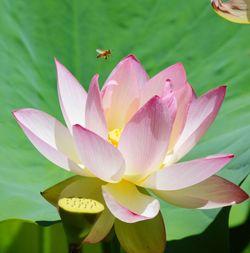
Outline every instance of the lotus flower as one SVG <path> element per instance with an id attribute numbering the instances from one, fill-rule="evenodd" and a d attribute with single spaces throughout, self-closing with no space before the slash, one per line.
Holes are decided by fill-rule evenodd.
<path id="1" fill-rule="evenodd" d="M 220 0 L 211 0 L 211 2 L 212 6 L 216 13 L 220 15 L 222 17 L 232 22 L 244 24 L 250 24 L 250 0 L 231 0 L 224 2 Z"/>
<path id="2" fill-rule="evenodd" d="M 59 198 L 70 196 L 81 196 L 105 203 L 106 208 L 84 242 L 94 243 L 102 240 L 114 224 L 116 233 L 123 247 L 129 252 L 163 252 L 165 243 L 165 232 L 162 218 L 159 212 L 160 206 L 158 199 L 149 195 L 144 189 L 148 189 L 158 197 L 176 206 L 187 208 L 214 208 L 226 206 L 241 202 L 248 198 L 247 194 L 236 185 L 214 174 L 233 159 L 234 154 L 219 154 L 184 162 L 176 163 L 193 148 L 213 122 L 222 104 L 227 87 L 222 86 L 209 91 L 201 97 L 197 97 L 189 84 L 182 64 L 178 63 L 167 68 L 150 79 L 135 55 L 129 55 L 118 64 L 107 79 L 100 92 L 98 82 L 98 75 L 94 76 L 91 82 L 88 94 L 68 70 L 56 60 L 58 83 L 58 95 L 61 108 L 67 127 L 46 113 L 35 109 L 21 109 L 14 112 L 14 116 L 26 135 L 35 147 L 48 159 L 60 167 L 80 175 L 69 179 L 53 187 L 54 195 L 49 190 L 44 192 L 44 196 L 52 203 L 56 205 Z"/>

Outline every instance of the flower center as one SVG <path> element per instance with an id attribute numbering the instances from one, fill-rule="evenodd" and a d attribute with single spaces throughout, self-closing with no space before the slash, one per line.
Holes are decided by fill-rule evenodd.
<path id="1" fill-rule="evenodd" d="M 121 134 L 123 130 L 122 128 L 116 128 L 111 131 L 109 131 L 108 136 L 108 141 L 116 147 L 118 146 L 118 144 Z"/>
<path id="2" fill-rule="evenodd" d="M 99 202 L 95 200 L 91 199 L 81 198 L 74 197 L 72 198 L 63 198 L 59 200 L 58 205 L 65 210 L 69 212 L 78 213 L 99 213 L 104 210 L 104 206 Z"/>

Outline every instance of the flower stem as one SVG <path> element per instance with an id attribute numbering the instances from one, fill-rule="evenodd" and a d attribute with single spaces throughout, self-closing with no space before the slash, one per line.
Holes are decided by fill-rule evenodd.
<path id="1" fill-rule="evenodd" d="M 102 241 L 102 250 L 104 253 L 108 252 L 109 253 L 119 253 L 120 251 L 120 245 L 118 240 L 116 236 L 113 236 L 111 239 Z"/>
<path id="2" fill-rule="evenodd" d="M 75 244 L 71 243 L 70 245 L 69 243 L 69 251 L 67 252 L 72 253 L 82 253 L 82 245 L 81 244 L 79 245 L 80 244 Z"/>

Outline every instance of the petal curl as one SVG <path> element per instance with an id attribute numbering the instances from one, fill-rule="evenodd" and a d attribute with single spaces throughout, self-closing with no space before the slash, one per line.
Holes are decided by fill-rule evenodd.
<path id="1" fill-rule="evenodd" d="M 238 186 L 229 181 L 218 176 L 212 176 L 204 181 L 195 185 L 180 190 L 170 191 L 161 191 L 153 190 L 152 192 L 164 200 L 174 205 L 185 208 L 198 208 L 205 209 L 216 208 L 233 205 L 242 202 L 248 198 L 249 196 Z"/>
<path id="2" fill-rule="evenodd" d="M 85 170 L 76 165 L 80 163 L 73 140 L 67 128 L 54 118 L 46 113 L 38 110 L 26 108 L 27 109 L 21 109 L 14 112 L 13 113 L 14 116 L 24 132 L 31 142 L 38 150 L 42 154 L 49 160 L 61 167 L 67 170 L 71 170 L 80 175 L 89 175 Z"/>
<path id="3" fill-rule="evenodd" d="M 91 172 L 99 178 L 105 181 L 110 182 L 116 182 L 120 181 L 124 173 L 125 169 L 125 163 L 123 158 L 121 154 L 118 149 L 108 142 L 99 136 L 87 129 L 79 125 L 75 125 L 73 128 L 73 134 L 81 161 L 88 169 Z"/>
<path id="4" fill-rule="evenodd" d="M 213 8 L 217 14 L 226 19 L 232 22 L 243 24 L 250 24 L 250 0 L 230 0 L 226 2 L 222 2 L 221 0 L 212 0 L 211 3 Z"/>
<path id="5" fill-rule="evenodd" d="M 76 124 L 85 125 L 85 108 L 87 96 L 86 92 L 78 81 L 59 61 L 55 60 L 57 70 L 58 88 L 58 95 L 61 108 L 65 121 L 71 132 L 72 126 Z"/>
<path id="6" fill-rule="evenodd" d="M 105 139 L 107 139 L 108 135 L 108 133 L 106 121 L 103 108 L 102 105 L 101 95 L 100 94 L 98 82 L 98 75 L 95 75 L 92 79 L 89 90 L 87 98 L 85 116 L 86 125 L 85 123 L 86 128 L 87 128 L 99 135 Z"/>
<path id="7" fill-rule="evenodd" d="M 124 129 L 121 135 L 118 147 L 126 161 L 126 177 L 130 180 L 136 181 L 146 177 L 150 173 L 159 168 L 166 154 L 173 123 L 176 111 L 176 104 L 174 96 L 171 94 L 170 96 L 162 98 L 154 97 L 139 110 L 128 123 Z"/>
<path id="8" fill-rule="evenodd" d="M 129 55 L 120 62 L 115 68 L 110 75 L 106 81 L 102 90 L 103 105 L 106 115 L 109 130 L 112 130 L 116 128 L 123 128 L 125 124 L 137 110 L 139 106 L 140 95 L 139 93 L 140 87 L 144 85 L 148 78 L 145 71 L 135 56 Z"/>
<path id="9" fill-rule="evenodd" d="M 132 223 L 140 221 L 154 218 L 158 214 L 160 206 L 159 201 L 147 195 L 140 193 L 137 189 L 135 185 L 125 181 L 123 181 L 117 184 L 109 184 L 102 186 L 103 196 L 107 206 L 115 217 L 123 221 L 128 223 Z"/>
<path id="10" fill-rule="evenodd" d="M 152 175 L 148 177 L 145 181 L 140 184 L 140 186 L 160 190 L 177 190 L 191 186 L 196 184 L 210 177 L 217 172 L 222 168 L 228 163 L 230 162 L 234 155 L 230 154 L 224 155 L 216 155 L 210 156 L 203 158 L 189 161 L 175 164 L 169 166 L 158 171 Z"/>

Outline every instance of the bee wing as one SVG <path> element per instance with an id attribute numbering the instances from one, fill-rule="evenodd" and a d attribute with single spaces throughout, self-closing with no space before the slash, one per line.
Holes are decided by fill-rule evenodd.
<path id="1" fill-rule="evenodd" d="M 102 54 L 103 52 L 104 51 L 100 49 L 96 49 L 96 51 L 98 54 Z"/>

